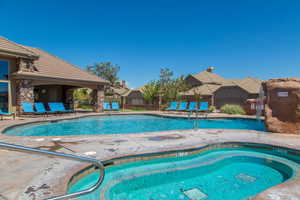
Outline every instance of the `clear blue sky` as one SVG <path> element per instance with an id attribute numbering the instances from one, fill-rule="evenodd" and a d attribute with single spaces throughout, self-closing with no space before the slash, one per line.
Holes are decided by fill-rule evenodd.
<path id="1" fill-rule="evenodd" d="M 81 67 L 95 63 L 109 61 L 121 66 L 120 78 L 129 82 L 129 87 L 138 87 L 153 79 L 158 78 L 160 67 L 167 67 L 175 71 L 177 75 L 182 74 L 196 73 L 203 70 L 210 65 L 215 66 L 216 73 L 226 78 L 241 78 L 249 76 L 265 79 L 290 76 L 295 77 L 300 76 L 300 0 L 294 0 L 173 0 L 126 0 L 109 0 L 104 1 L 98 0 L 47 0 L 0 0 L 0 35 L 16 42 L 42 48 L 68 61 Z"/>

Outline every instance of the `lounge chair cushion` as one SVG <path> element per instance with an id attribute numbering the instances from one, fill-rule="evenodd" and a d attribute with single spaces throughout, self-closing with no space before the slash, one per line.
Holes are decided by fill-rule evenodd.
<path id="1" fill-rule="evenodd" d="M 27 102 L 22 102 L 21 105 L 23 112 L 28 113 L 34 113 L 35 111 L 33 107 L 33 103 Z"/>
<path id="2" fill-rule="evenodd" d="M 111 104 L 112 110 L 119 110 L 120 108 L 119 103 L 117 102 L 112 102 Z"/>
<path id="3" fill-rule="evenodd" d="M 111 108 L 109 102 L 103 102 L 103 110 L 111 110 Z"/>

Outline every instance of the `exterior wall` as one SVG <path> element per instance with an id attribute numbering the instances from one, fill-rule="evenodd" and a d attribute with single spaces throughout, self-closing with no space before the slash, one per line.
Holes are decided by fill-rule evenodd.
<path id="1" fill-rule="evenodd" d="M 144 105 L 148 103 L 144 100 L 144 99 L 141 92 L 139 91 L 132 91 L 126 98 L 126 104 L 131 105 Z"/>
<path id="2" fill-rule="evenodd" d="M 243 106 L 245 105 L 246 101 L 249 97 L 249 94 L 244 90 L 236 86 L 229 86 L 227 87 L 222 87 L 217 90 L 214 94 L 214 103 L 217 108 L 219 108 L 224 105 L 227 104 L 231 104 Z"/>
<path id="3" fill-rule="evenodd" d="M 185 80 L 185 81 L 189 88 L 190 88 L 202 85 L 202 83 L 198 80 L 191 76 L 187 76 Z"/>

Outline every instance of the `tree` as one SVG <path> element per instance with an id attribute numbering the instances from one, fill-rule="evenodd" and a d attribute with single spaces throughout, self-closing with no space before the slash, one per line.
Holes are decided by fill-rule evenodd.
<path id="1" fill-rule="evenodd" d="M 160 76 L 159 83 L 161 87 L 167 86 L 171 81 L 172 80 L 173 72 L 168 68 L 161 68 L 160 71 Z"/>
<path id="2" fill-rule="evenodd" d="M 91 96 L 90 95 L 91 91 L 89 89 L 85 88 L 78 88 L 80 89 L 76 89 L 74 92 L 74 100 L 79 104 L 89 104 L 90 100 L 91 100 Z"/>
<path id="3" fill-rule="evenodd" d="M 185 76 L 181 76 L 177 78 L 173 78 L 173 74 L 174 74 L 170 69 L 166 68 L 162 68 L 160 71 L 160 78 L 158 82 L 159 88 L 160 97 L 164 99 L 164 101 L 168 101 L 177 100 L 179 97 L 180 99 L 180 93 L 187 90 L 188 88 L 185 82 Z"/>
<path id="4" fill-rule="evenodd" d="M 157 96 L 158 98 L 159 90 L 159 83 L 158 85 L 157 81 L 150 81 L 149 83 L 145 85 L 142 89 L 142 93 L 143 97 L 148 103 L 153 104 L 154 102 L 154 100 Z"/>
<path id="5" fill-rule="evenodd" d="M 87 70 L 92 73 L 110 82 L 111 85 L 114 86 L 116 82 L 119 78 L 118 77 L 118 73 L 120 69 L 121 68 L 117 65 L 115 65 L 110 62 L 102 62 L 100 63 L 95 63 L 95 64 L 91 66 L 87 66 Z"/>

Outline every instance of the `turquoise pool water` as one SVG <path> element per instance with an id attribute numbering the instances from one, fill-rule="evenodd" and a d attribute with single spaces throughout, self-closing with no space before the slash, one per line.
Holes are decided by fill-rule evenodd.
<path id="1" fill-rule="evenodd" d="M 107 200 L 210 200 L 242 200 L 253 196 L 271 187 L 293 178 L 294 174 L 299 173 L 300 166 L 297 163 L 282 157 L 245 148 L 232 149 L 222 148 L 192 155 L 156 159 L 145 161 L 140 161 L 117 165 L 105 168 L 106 173 L 104 181 L 99 190 L 92 194 L 80 197 L 79 199 L 90 200 L 96 199 Z M 94 184 L 99 174 L 95 172 L 82 178 L 70 187 L 69 192 L 75 192 L 86 188 Z"/>
<path id="2" fill-rule="evenodd" d="M 194 128 L 195 120 L 192 120 L 180 118 L 167 118 L 148 115 L 115 115 L 111 116 L 105 116 L 89 117 L 71 120 L 60 121 L 53 123 L 30 124 L 30 125 L 19 126 L 6 130 L 4 134 L 10 135 L 33 136 L 47 136 L 70 135 L 92 135 L 103 134 L 136 133 L 147 132 L 162 131 L 180 129 L 190 129 Z M 209 128 L 232 129 L 246 129 L 264 131 L 266 130 L 264 123 L 256 120 L 238 119 L 201 119 L 199 122 L 199 128 Z"/>

